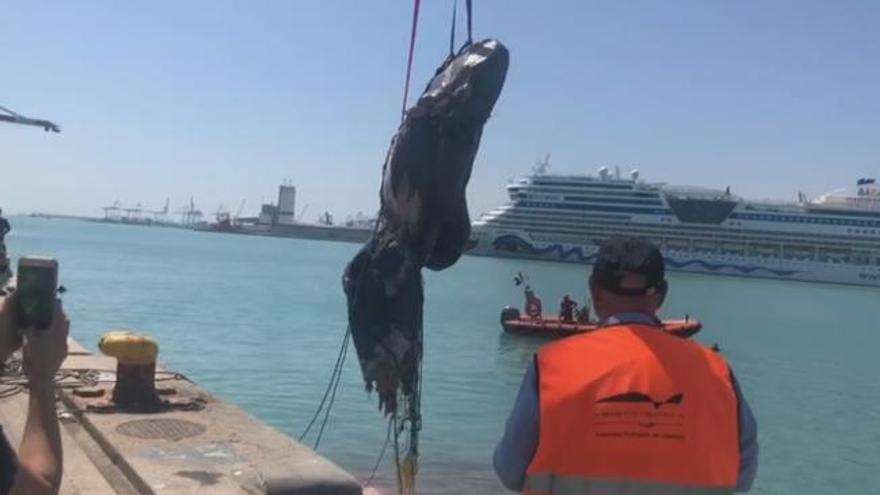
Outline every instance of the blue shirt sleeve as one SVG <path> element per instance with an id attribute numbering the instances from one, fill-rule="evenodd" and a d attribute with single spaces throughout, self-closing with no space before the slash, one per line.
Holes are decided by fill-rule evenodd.
<path id="1" fill-rule="evenodd" d="M 537 448 L 539 429 L 539 410 L 537 373 L 534 359 L 526 372 L 512 410 L 506 424 L 505 431 L 502 438 L 496 447 L 493 460 L 494 469 L 499 479 L 506 488 L 515 491 L 522 491 L 527 469 Z"/>
<path id="2" fill-rule="evenodd" d="M 731 371 L 731 381 L 737 398 L 738 406 L 739 434 L 740 463 L 735 492 L 746 492 L 750 490 L 754 481 L 757 472 L 759 447 L 757 440 L 757 423 L 753 414 L 740 389 L 738 382 Z"/>

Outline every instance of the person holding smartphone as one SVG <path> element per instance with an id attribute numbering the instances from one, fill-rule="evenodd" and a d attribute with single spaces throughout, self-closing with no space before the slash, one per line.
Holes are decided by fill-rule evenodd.
<path id="1" fill-rule="evenodd" d="M 10 224 L 7 219 L 2 216 L 2 209 L 0 209 L 0 281 L 11 276 L 11 272 L 8 266 L 8 259 L 6 255 L 5 236 L 11 229 Z"/>
<path id="2" fill-rule="evenodd" d="M 55 399 L 55 375 L 67 355 L 67 337 L 69 330 L 69 322 L 59 301 L 55 302 L 50 323 L 45 329 L 29 328 L 17 328 L 15 313 L 17 294 L 0 298 L 0 363 L 4 363 L 21 346 L 23 367 L 28 379 L 29 406 L 22 440 L 16 455 L 0 429 L 0 495 L 41 495 L 58 493 L 62 476 L 62 446 Z"/>
<path id="3" fill-rule="evenodd" d="M 3 244 L 5 239 L 5 235 L 11 230 L 11 226 L 7 219 L 2 216 L 2 209 L 0 209 L 0 244 Z"/>

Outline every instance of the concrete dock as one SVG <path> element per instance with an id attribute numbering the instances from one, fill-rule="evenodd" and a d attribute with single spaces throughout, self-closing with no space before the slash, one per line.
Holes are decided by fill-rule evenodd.
<path id="1" fill-rule="evenodd" d="M 58 405 L 64 448 L 64 475 L 61 493 L 68 495 L 91 494 L 226 494 L 361 495 L 361 488 L 355 478 L 325 458 L 251 416 L 238 407 L 214 397 L 181 375 L 164 370 L 156 371 L 156 386 L 162 397 L 173 405 L 169 411 L 147 414 L 115 412 L 107 403 L 115 382 L 116 359 L 92 353 L 71 339 L 68 357 L 59 373 Z M 18 447 L 24 426 L 28 400 L 26 387 L 6 395 L 0 401 L 0 423 L 13 446 Z"/>

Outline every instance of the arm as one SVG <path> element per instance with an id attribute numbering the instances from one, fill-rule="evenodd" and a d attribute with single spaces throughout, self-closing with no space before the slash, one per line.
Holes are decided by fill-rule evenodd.
<path id="1" fill-rule="evenodd" d="M 69 325 L 59 303 L 56 307 L 52 323 L 48 329 L 42 331 L 28 330 L 25 334 L 25 341 L 23 349 L 23 366 L 28 375 L 29 387 L 29 408 L 18 456 L 18 471 L 11 493 L 17 495 L 48 495 L 57 493 L 60 487 L 62 472 L 62 446 L 55 402 L 55 374 L 66 356 L 67 352 L 66 342 Z"/>
<path id="2" fill-rule="evenodd" d="M 520 491 L 523 486 L 527 469 L 537 448 L 539 429 L 539 416 L 538 387 L 536 367 L 533 360 L 525 375 L 524 379 L 507 422 L 504 434 L 495 450 L 493 461 L 495 471 L 499 479 L 505 487 L 513 491 Z"/>
<path id="3" fill-rule="evenodd" d="M 737 399 L 738 407 L 740 463 L 735 492 L 746 492 L 750 490 L 756 476 L 758 461 L 757 423 L 749 406 L 741 392 L 738 382 L 731 371 L 731 380 Z"/>
<path id="4" fill-rule="evenodd" d="M 33 494 L 56 494 L 60 486 L 62 469 L 62 453 L 60 433 L 56 415 L 54 383 L 31 384 L 28 415 L 19 451 L 17 475 L 11 493 L 16 495 Z"/>

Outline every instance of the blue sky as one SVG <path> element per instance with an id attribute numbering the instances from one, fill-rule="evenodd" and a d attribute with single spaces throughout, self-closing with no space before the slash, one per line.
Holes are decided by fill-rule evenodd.
<path id="1" fill-rule="evenodd" d="M 251 213 L 263 199 L 273 199 L 279 181 L 289 177 L 298 187 L 300 205 L 308 204 L 307 221 L 326 209 L 338 216 L 376 209 L 380 167 L 398 119 L 412 2 L 408 1 L 263 1 L 35 2 L 5 1 L 0 14 L 0 104 L 32 116 L 49 118 L 63 125 L 62 134 L 47 134 L 36 128 L 0 124 L 0 204 L 8 212 L 44 211 L 100 214 L 100 207 L 117 200 L 159 209 L 168 195 L 177 208 L 192 195 L 205 212 L 246 199 Z M 748 197 L 789 199 L 800 189 L 812 195 L 851 184 L 859 177 L 880 173 L 880 1 L 565 1 L 475 0 L 475 35 L 500 38 L 512 51 L 506 88 L 485 131 L 469 192 L 473 216 L 502 202 L 506 179 L 526 173 L 548 151 L 555 171 L 593 173 L 599 165 L 638 167 L 647 180 L 725 187 Z M 451 1 L 423 0 L 412 88 L 416 95 L 446 53 Z"/>

